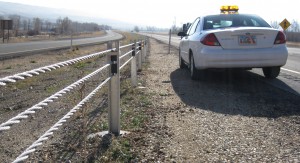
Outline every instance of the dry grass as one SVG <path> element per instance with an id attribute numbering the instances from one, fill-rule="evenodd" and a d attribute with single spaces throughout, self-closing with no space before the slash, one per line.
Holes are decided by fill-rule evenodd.
<path id="1" fill-rule="evenodd" d="M 17 43 L 33 41 L 41 41 L 52 40 L 56 40 L 71 39 L 71 35 L 61 35 L 57 36 L 43 35 L 37 35 L 37 36 L 19 37 L 10 37 L 9 41 L 7 42 L 12 43 Z M 75 34 L 73 35 L 73 39 L 83 38 L 96 37 L 104 36 L 107 33 L 104 31 L 96 31 L 98 32 L 93 32 L 85 33 Z M 5 40 L 5 44 L 6 42 L 8 40 Z M 2 42 L 1 40 L 0 45 Z"/>
<path id="2" fill-rule="evenodd" d="M 139 41 L 140 40 L 145 39 L 145 36 L 140 35 L 135 33 L 131 33 L 119 31 L 117 32 L 121 34 L 126 38 L 122 41 L 122 45 L 125 45 L 131 43 L 135 41 Z"/>
<path id="3" fill-rule="evenodd" d="M 300 48 L 300 42 L 291 42 L 289 41 L 286 43 L 288 47 L 293 47 Z"/>
<path id="4" fill-rule="evenodd" d="M 58 50 L 50 51 L 43 53 L 33 55 L 11 59 L 8 59 L 0 61 L 0 77 L 3 77 L 17 73 L 48 65 L 71 59 L 82 56 L 100 51 L 106 50 L 106 45 L 104 44 L 102 45 L 97 45 L 85 47 L 81 47 L 80 49 L 72 51 L 68 50 Z"/>

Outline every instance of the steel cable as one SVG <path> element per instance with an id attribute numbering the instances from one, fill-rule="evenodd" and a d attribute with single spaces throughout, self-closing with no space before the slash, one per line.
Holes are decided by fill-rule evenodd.
<path id="1" fill-rule="evenodd" d="M 66 66 L 74 64 L 78 62 L 92 58 L 100 55 L 105 54 L 109 52 L 114 51 L 115 48 L 107 50 L 100 52 L 91 54 L 73 59 L 65 61 L 50 65 L 38 68 L 28 71 L 20 73 L 2 78 L 0 78 L 0 85 L 4 86 L 5 85 L 10 82 L 15 82 L 18 80 L 23 80 L 27 77 L 32 77 L 40 74 L 41 73 L 45 73 L 46 71 L 50 71 Z"/>
<path id="2" fill-rule="evenodd" d="M 43 106 L 47 106 L 49 102 L 50 103 L 52 102 L 56 99 L 57 99 L 78 86 L 86 81 L 103 70 L 104 69 L 111 65 L 109 64 L 107 64 L 102 67 L 96 70 L 90 74 L 77 81 L 70 85 L 59 91 L 47 98 L 37 104 L 26 110 L 20 113 L 16 116 L 1 124 L 0 127 L 0 131 L 9 130 L 11 125 L 19 123 L 21 119 L 27 119 L 29 114 L 34 114 L 35 112 L 35 110 L 39 110 L 43 108 Z"/>
<path id="3" fill-rule="evenodd" d="M 109 77 L 103 82 L 93 91 L 87 96 L 79 103 L 64 116 L 39 138 L 31 145 L 21 154 L 12 162 L 15 163 L 23 161 L 27 159 L 31 153 L 35 152 L 36 148 L 36 147 L 41 146 L 43 141 L 47 140 L 52 134 L 53 136 L 53 132 L 59 129 L 59 127 L 63 125 L 63 123 L 67 122 L 67 118 L 68 119 L 88 101 L 101 89 L 103 85 L 107 83 L 111 78 L 112 77 Z"/>
<path id="4" fill-rule="evenodd" d="M 125 62 L 121 67 L 120 65 L 120 70 L 126 66 L 133 58 L 132 56 L 130 59 L 129 57 L 129 60 Z"/>

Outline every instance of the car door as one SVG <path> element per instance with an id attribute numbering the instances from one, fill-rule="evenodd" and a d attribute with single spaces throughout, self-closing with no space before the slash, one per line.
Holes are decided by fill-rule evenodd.
<path id="1" fill-rule="evenodd" d="M 181 50 L 181 56 L 184 61 L 188 63 L 189 63 L 189 48 L 190 36 L 194 34 L 196 30 L 197 26 L 199 23 L 200 18 L 197 18 L 194 22 L 190 27 L 187 33 L 187 36 L 183 37 L 181 41 L 180 52 Z"/>

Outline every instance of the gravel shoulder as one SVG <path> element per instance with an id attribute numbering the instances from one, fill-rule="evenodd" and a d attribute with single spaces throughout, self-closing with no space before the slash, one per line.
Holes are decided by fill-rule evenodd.
<path id="1" fill-rule="evenodd" d="M 144 161 L 183 162 L 278 162 L 300 162 L 300 110 L 299 97 L 284 91 L 278 89 L 259 81 L 257 75 L 247 71 L 227 72 L 217 72 L 211 71 L 207 72 L 205 80 L 197 81 L 192 81 L 189 76 L 189 71 L 186 69 L 179 69 L 178 62 L 178 49 L 172 48 L 171 54 L 167 54 L 168 46 L 155 40 L 151 40 L 151 50 L 149 58 L 150 66 L 144 73 L 147 74 L 145 78 L 147 90 L 153 95 L 151 99 L 155 104 L 154 112 L 156 113 L 152 120 L 152 126 L 156 131 L 145 136 L 152 145 L 152 147 L 145 149 L 145 156 Z"/>

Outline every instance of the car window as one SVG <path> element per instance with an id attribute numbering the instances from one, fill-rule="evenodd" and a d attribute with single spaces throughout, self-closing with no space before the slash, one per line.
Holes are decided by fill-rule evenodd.
<path id="1" fill-rule="evenodd" d="M 197 18 L 189 29 L 187 34 L 189 35 L 193 35 L 191 34 L 195 33 L 197 26 L 199 23 L 199 19 L 201 18 Z"/>
<path id="2" fill-rule="evenodd" d="M 197 27 L 196 26 L 196 31 L 200 31 L 202 29 L 200 29 L 202 22 L 201 24 L 202 21 L 200 17 L 199 16 L 199 21 Z"/>
<path id="3" fill-rule="evenodd" d="M 253 15 L 233 14 L 222 14 L 218 15 L 214 15 L 206 16 L 204 19 L 204 23 L 203 30 L 215 29 L 220 28 L 240 27 L 270 27 L 270 25 L 265 21 L 261 18 L 257 16 Z"/>

